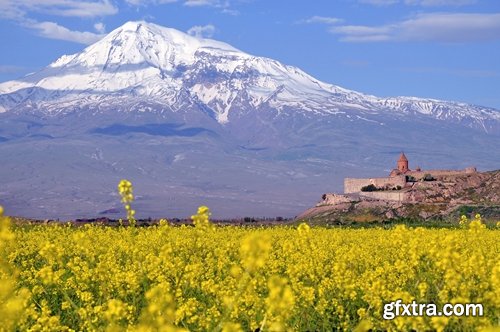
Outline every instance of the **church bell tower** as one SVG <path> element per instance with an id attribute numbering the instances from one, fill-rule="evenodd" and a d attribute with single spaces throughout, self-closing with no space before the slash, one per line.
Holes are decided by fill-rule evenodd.
<path id="1" fill-rule="evenodd" d="M 402 152 L 397 163 L 397 167 L 400 172 L 404 174 L 405 173 L 408 171 L 409 171 L 409 165 L 408 160 L 403 152 Z"/>

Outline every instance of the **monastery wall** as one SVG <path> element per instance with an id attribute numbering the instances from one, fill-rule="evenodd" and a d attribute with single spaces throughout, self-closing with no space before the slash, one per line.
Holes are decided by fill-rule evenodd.
<path id="1" fill-rule="evenodd" d="M 398 191 L 396 192 L 384 191 L 380 191 L 378 192 L 360 192 L 359 195 L 363 197 L 367 197 L 369 198 L 383 200 L 399 202 L 404 202 L 408 201 L 408 197 L 407 193 Z"/>
<path id="2" fill-rule="evenodd" d="M 368 185 L 372 184 L 378 188 L 385 187 L 394 187 L 399 186 L 404 187 L 406 183 L 405 176 L 397 176 L 393 177 L 373 178 L 344 178 L 344 192 L 345 194 L 361 192 L 361 188 Z"/>
<path id="3" fill-rule="evenodd" d="M 345 195 L 339 194 L 328 193 L 323 195 L 323 199 L 319 204 L 318 202 L 317 206 L 328 205 L 335 205 L 345 203 L 349 203 L 353 201 L 353 199 Z"/>
<path id="4" fill-rule="evenodd" d="M 395 191 L 391 189 L 399 187 L 404 188 L 407 186 L 406 176 L 412 176 L 418 181 L 422 180 L 428 173 L 438 181 L 443 181 L 448 176 L 456 176 L 475 173 L 477 172 L 476 167 L 468 167 L 463 170 L 424 170 L 412 171 L 408 171 L 408 160 L 402 152 L 397 163 L 397 169 L 392 170 L 391 174 L 396 176 L 373 178 L 344 178 L 344 195 L 325 194 L 323 201 L 327 205 L 345 203 L 349 200 L 348 194 L 356 194 L 360 196 L 375 199 L 400 202 L 409 202 L 410 196 L 407 192 Z M 362 192 L 361 189 L 372 184 L 378 189 L 383 189 L 380 191 L 366 192 Z"/>
<path id="5" fill-rule="evenodd" d="M 447 176 L 454 176 L 458 175 L 471 174 L 477 172 L 475 167 L 469 167 L 463 170 L 432 170 L 414 171 L 410 171 L 404 174 L 406 175 L 410 175 L 414 177 L 415 177 L 415 179 L 419 180 L 425 176 L 425 174 L 430 174 L 434 177 Z"/>

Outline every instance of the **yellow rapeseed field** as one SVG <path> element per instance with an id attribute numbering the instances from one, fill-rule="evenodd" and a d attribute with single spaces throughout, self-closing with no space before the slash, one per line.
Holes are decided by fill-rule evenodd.
<path id="1" fill-rule="evenodd" d="M 9 226 L 8 218 L 0 216 L 0 330 L 41 331 L 168 331 L 181 330 L 204 331 L 259 331 L 403 330 L 469 331 L 498 328 L 500 316 L 500 229 L 486 229 L 478 218 L 472 221 L 462 220 L 463 227 L 455 229 L 428 229 L 399 226 L 392 229 L 339 229 L 311 228 L 304 223 L 297 227 L 251 228 L 214 226 L 209 221 L 209 209 L 202 206 L 194 217 L 195 227 L 173 227 L 163 220 L 161 225 L 144 228 L 91 226 L 77 227 L 67 225 Z M 384 304 L 398 299 L 408 303 L 414 300 L 424 303 L 483 303 L 484 317 L 398 317 L 392 320 L 382 318 Z"/>

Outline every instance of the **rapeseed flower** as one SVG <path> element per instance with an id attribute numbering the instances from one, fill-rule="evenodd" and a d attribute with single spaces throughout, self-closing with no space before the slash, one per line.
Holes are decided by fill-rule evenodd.
<path id="1" fill-rule="evenodd" d="M 468 331 L 497 326 L 500 307 L 500 252 L 491 248 L 500 248 L 500 230 L 483 228 L 480 216 L 475 217 L 462 229 L 433 229 L 402 227 L 387 229 L 328 229 L 301 225 L 296 229 L 291 227 L 261 228 L 216 227 L 210 221 L 210 210 L 206 207 L 200 207 L 193 219 L 197 227 L 172 227 L 163 222 L 157 227 L 137 228 L 44 226 L 14 227 L 4 217 L 0 219 L 0 330 L 99 330 L 160 331 L 187 330 L 246 331 L 261 328 L 265 330 L 418 330 Z M 484 304 L 484 317 L 455 318 L 425 317 L 401 317 L 386 321 L 382 317 L 383 304 L 398 299 L 437 304 L 467 302 Z M 122 190 L 129 199 L 131 184 L 125 183 Z"/>

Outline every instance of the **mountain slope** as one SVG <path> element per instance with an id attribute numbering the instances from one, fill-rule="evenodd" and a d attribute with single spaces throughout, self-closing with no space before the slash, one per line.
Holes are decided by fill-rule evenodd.
<path id="1" fill-rule="evenodd" d="M 114 210 L 118 202 L 114 189 L 121 177 L 132 178 L 144 190 L 137 203 L 145 215 L 188 215 L 199 203 L 211 204 L 218 216 L 249 215 L 293 215 L 314 202 L 319 192 L 328 192 L 340 187 L 343 176 L 362 176 L 391 169 L 393 159 L 403 148 L 425 168 L 461 168 L 475 164 L 480 169 L 498 168 L 499 157 L 493 153 L 500 144 L 500 111 L 489 108 L 459 103 L 409 97 L 378 98 L 319 81 L 299 69 L 268 58 L 252 56 L 222 42 L 196 38 L 175 30 L 144 22 L 128 22 L 78 54 L 62 57 L 39 72 L 0 85 L 0 153 L 6 160 L 0 174 L 0 203 L 28 216 L 73 217 L 91 217 L 100 212 Z"/>

